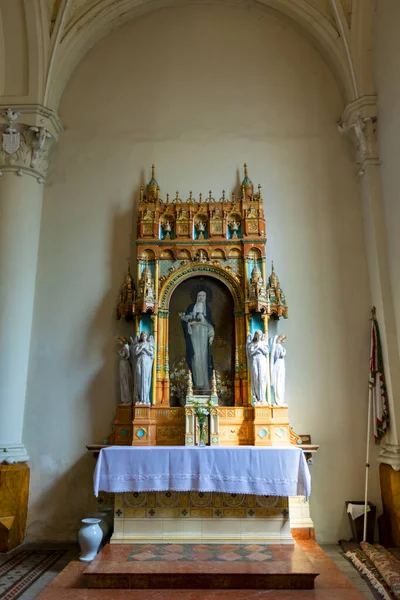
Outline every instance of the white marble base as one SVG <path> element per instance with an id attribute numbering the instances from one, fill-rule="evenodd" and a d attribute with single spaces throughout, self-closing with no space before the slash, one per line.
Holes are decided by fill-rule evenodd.
<path id="1" fill-rule="evenodd" d="M 292 529 L 299 528 L 314 528 L 314 525 L 310 515 L 310 510 L 309 503 L 304 496 L 288 497 L 289 503 L 290 526 Z"/>
<path id="2" fill-rule="evenodd" d="M 224 543 L 293 544 L 289 518 L 251 518 L 225 518 L 220 520 L 203 518 L 190 518 L 186 519 L 172 518 L 145 518 L 141 519 L 135 518 L 116 518 L 114 522 L 114 532 L 110 544 L 131 543 Z"/>

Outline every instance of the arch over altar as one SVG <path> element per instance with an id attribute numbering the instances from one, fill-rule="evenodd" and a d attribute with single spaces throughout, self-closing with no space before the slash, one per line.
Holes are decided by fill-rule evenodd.
<path id="1" fill-rule="evenodd" d="M 230 268 L 223 267 L 219 261 L 210 264 L 206 263 L 191 262 L 185 263 L 173 271 L 163 284 L 160 290 L 160 294 L 159 311 L 168 311 L 171 297 L 174 292 L 181 283 L 189 278 L 196 277 L 210 276 L 215 278 L 222 282 L 229 290 L 233 299 L 236 313 L 244 312 L 244 295 L 240 283 L 240 278 L 232 272 Z"/>

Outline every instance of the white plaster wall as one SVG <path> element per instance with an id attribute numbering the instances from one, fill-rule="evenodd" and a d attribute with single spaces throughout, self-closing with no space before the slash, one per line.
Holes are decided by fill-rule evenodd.
<path id="1" fill-rule="evenodd" d="M 398 340 L 400 331 L 400 274 L 399 270 L 400 250 L 400 238 L 399 234 L 400 220 L 400 204 L 398 199 L 400 182 L 399 164 L 400 158 L 399 138 L 400 134 L 400 81 L 398 75 L 400 67 L 400 39 L 398 31 L 400 20 L 400 3 L 395 0 L 377 0 L 377 9 L 375 45 L 375 75 L 378 97 L 378 132 L 383 194 L 386 217 L 388 250 L 393 298 Z"/>
<path id="2" fill-rule="evenodd" d="M 72 539 L 91 501 L 93 460 L 85 454 L 85 443 L 98 442 L 110 431 L 116 404 L 115 338 L 120 326 L 114 320 L 116 300 L 130 250 L 130 238 L 138 187 L 148 181 L 151 162 L 155 162 L 162 192 L 179 195 L 231 192 L 242 178 L 241 165 L 246 161 L 255 184 L 263 184 L 268 231 L 268 257 L 274 261 L 290 306 L 290 319 L 280 325 L 287 335 L 288 399 L 292 424 L 300 433 L 310 433 L 321 449 L 314 463 L 311 509 L 319 541 L 332 542 L 350 535 L 343 501 L 362 499 L 369 343 L 369 293 L 359 193 L 347 141 L 337 133 L 336 121 L 344 106 L 336 82 L 318 53 L 300 33 L 270 14 L 212 5 L 198 5 L 163 10 L 132 22 L 99 43 L 80 64 L 66 89 L 59 112 L 66 129 L 54 157 L 44 202 L 24 438 L 32 459 L 31 506 L 28 533 L 29 538 Z M 372 478 L 371 500 L 378 500 L 376 472 Z"/>

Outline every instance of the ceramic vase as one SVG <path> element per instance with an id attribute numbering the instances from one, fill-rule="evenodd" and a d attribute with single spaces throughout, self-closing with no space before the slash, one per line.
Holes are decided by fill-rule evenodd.
<path id="1" fill-rule="evenodd" d="M 89 562 L 93 560 L 97 554 L 103 537 L 103 533 L 100 527 L 101 519 L 97 518 L 86 518 L 81 520 L 82 526 L 78 533 L 78 540 L 81 550 L 80 561 Z"/>
<path id="2" fill-rule="evenodd" d="M 205 447 L 206 445 L 206 437 L 205 426 L 205 422 L 199 420 L 199 447 Z"/>

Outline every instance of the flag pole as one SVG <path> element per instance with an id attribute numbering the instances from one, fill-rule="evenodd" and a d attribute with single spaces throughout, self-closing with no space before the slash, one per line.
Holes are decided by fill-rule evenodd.
<path id="1" fill-rule="evenodd" d="M 371 404 L 371 394 L 369 394 L 368 407 L 368 416 L 367 433 L 366 456 L 365 486 L 364 509 L 364 516 L 363 537 L 363 541 L 366 542 L 367 523 L 368 501 L 368 493 L 369 471 L 370 463 L 369 465 L 370 442 L 370 436 Z"/>
<path id="2" fill-rule="evenodd" d="M 371 391 L 369 388 L 368 401 L 367 433 L 366 453 L 365 476 L 365 485 L 364 508 L 364 514 L 363 537 L 363 541 L 366 542 L 367 526 L 368 498 L 369 469 L 370 440 L 371 418 L 371 410 L 372 396 Z M 371 311 L 371 315 L 372 327 L 374 326 L 374 322 L 375 318 L 376 310 L 375 306 L 373 306 Z M 371 350 L 370 359 L 372 359 L 373 345 L 373 337 L 371 334 Z M 372 381 L 368 383 L 371 385 Z"/>

